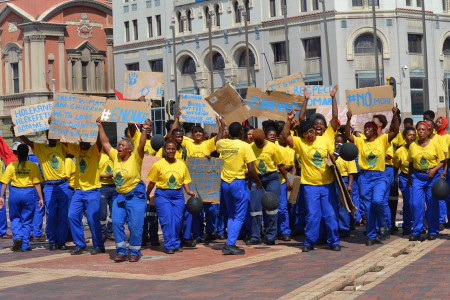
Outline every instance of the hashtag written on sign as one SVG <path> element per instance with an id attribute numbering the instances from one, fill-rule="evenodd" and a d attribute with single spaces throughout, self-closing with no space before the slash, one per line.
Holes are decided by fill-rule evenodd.
<path id="1" fill-rule="evenodd" d="M 101 117 L 101 121 L 107 121 L 109 120 L 111 115 L 111 111 L 109 110 L 104 110 L 102 113 Z"/>

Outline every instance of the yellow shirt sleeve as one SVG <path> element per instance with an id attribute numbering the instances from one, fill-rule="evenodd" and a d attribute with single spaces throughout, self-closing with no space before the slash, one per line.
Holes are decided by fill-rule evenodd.
<path id="1" fill-rule="evenodd" d="M 192 181 L 186 164 L 184 164 L 184 179 L 183 184 L 188 184 Z"/>
<path id="2" fill-rule="evenodd" d="M 147 176 L 150 182 L 156 183 L 158 182 L 159 174 L 159 165 L 160 164 L 154 163 L 150 171 Z"/>
<path id="3" fill-rule="evenodd" d="M 348 174 L 356 174 L 358 173 L 355 160 L 348 162 Z"/>
<path id="4" fill-rule="evenodd" d="M 11 182 L 13 171 L 12 163 L 10 163 L 3 174 L 2 178 L 1 179 L 2 184 L 9 184 L 10 180 Z"/>
<path id="5" fill-rule="evenodd" d="M 256 161 L 256 158 L 254 153 L 250 146 L 251 145 L 249 145 L 245 143 L 242 150 L 243 152 L 244 163 L 247 164 Z"/>

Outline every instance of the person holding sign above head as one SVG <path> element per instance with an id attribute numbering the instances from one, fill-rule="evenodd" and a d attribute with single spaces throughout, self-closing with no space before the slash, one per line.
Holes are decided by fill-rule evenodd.
<path id="1" fill-rule="evenodd" d="M 0 198 L 0 210 L 5 204 L 4 198 L 7 185 L 11 182 L 9 197 L 9 211 L 11 224 L 11 228 L 13 235 L 13 251 L 32 251 L 29 243 L 33 217 L 36 208 L 35 199 L 39 197 L 39 209 L 43 209 L 44 205 L 40 182 L 43 181 L 40 171 L 37 165 L 27 160 L 29 149 L 27 145 L 21 144 L 18 148 L 18 160 L 9 164 L 4 173 L 1 179 L 2 184 Z"/>
<path id="2" fill-rule="evenodd" d="M 350 109 L 347 113 L 347 121 L 345 129 L 345 133 L 348 141 L 352 142 L 357 146 L 359 153 L 358 163 L 360 171 L 358 175 L 359 186 L 361 199 L 364 204 L 367 223 L 366 226 L 366 235 L 368 239 L 365 245 L 370 246 L 380 242 L 386 234 L 386 223 L 384 199 L 387 183 L 384 172 L 386 166 L 385 162 L 386 154 L 391 142 L 397 135 L 399 131 L 399 119 L 397 116 L 397 106 L 392 107 L 393 117 L 391 131 L 387 134 L 378 135 L 378 127 L 373 121 L 367 122 L 364 126 L 364 132 L 365 138 L 353 136 L 350 131 L 352 113 Z M 380 234 L 377 236 L 377 224 L 380 229 Z"/>
<path id="3" fill-rule="evenodd" d="M 182 222 L 183 211 L 185 207 L 185 201 L 182 189 L 183 186 L 188 195 L 192 196 L 196 195 L 191 192 L 188 185 L 191 181 L 190 175 L 186 165 L 182 160 L 175 158 L 177 142 L 169 140 L 164 143 L 164 150 L 166 154 L 165 158 L 155 163 L 147 176 L 150 182 L 147 188 L 147 197 L 150 198 L 150 194 L 156 184 L 155 199 L 155 203 L 164 238 L 164 244 L 166 253 L 171 254 L 182 251 L 180 237 Z"/>
<path id="4" fill-rule="evenodd" d="M 76 249 L 71 252 L 72 255 L 79 255 L 85 252 L 86 248 L 84 233 L 83 215 L 85 212 L 91 233 L 94 248 L 90 254 L 96 254 L 105 253 L 104 243 L 102 239 L 102 234 L 100 220 L 101 195 L 100 190 L 101 185 L 98 166 L 100 159 L 101 143 L 97 138 L 97 142 L 92 146 L 86 142 L 81 142 L 78 144 L 67 143 L 67 153 L 74 155 L 77 163 L 76 166 L 75 191 L 71 200 L 68 213 L 70 228 Z"/>
<path id="5" fill-rule="evenodd" d="M 301 175 L 302 193 L 306 203 L 307 212 L 305 233 L 306 237 L 304 243 L 303 252 L 308 252 L 313 249 L 319 238 L 321 220 L 324 220 L 327 233 L 327 241 L 330 248 L 335 251 L 340 251 L 341 249 L 338 231 L 338 203 L 332 170 L 325 162 L 329 154 L 333 153 L 335 148 L 334 143 L 334 137 L 335 133 L 339 127 L 338 118 L 338 110 L 336 100 L 334 96 L 337 86 L 335 86 L 332 98 L 332 118 L 330 121 L 330 126 L 321 136 L 316 135 L 316 130 L 314 124 L 311 120 L 302 120 L 300 123 L 300 137 L 292 137 L 290 133 L 291 124 L 295 116 L 295 111 L 291 110 L 288 114 L 287 121 L 283 129 L 282 135 L 287 144 L 299 154 L 302 164 Z M 305 90 L 305 98 L 302 108 L 303 112 L 306 108 L 306 104 L 309 99 L 309 93 Z"/>
<path id="6" fill-rule="evenodd" d="M 256 172 L 254 164 L 256 158 L 250 145 L 243 141 L 243 126 L 237 122 L 233 122 L 229 127 L 230 139 L 222 139 L 216 143 L 217 152 L 222 155 L 223 162 L 220 193 L 221 210 L 226 209 L 228 216 L 227 229 L 228 227 L 228 235 L 227 240 L 221 252 L 226 255 L 240 255 L 245 254 L 245 250 L 240 248 L 235 245 L 245 218 L 250 197 L 251 178 L 256 184 L 256 189 L 261 189 L 262 185 L 261 181 Z M 247 166 L 249 177 L 248 184 L 245 179 L 246 166 Z"/>
<path id="7" fill-rule="evenodd" d="M 49 244 L 49 250 L 67 250 L 65 243 L 67 239 L 69 226 L 68 217 L 68 207 L 73 194 L 68 182 L 68 175 L 66 171 L 65 164 L 66 152 L 62 143 L 54 139 L 48 139 L 48 130 L 46 133 L 49 144 L 34 143 L 24 136 L 20 136 L 20 139 L 31 148 L 39 160 L 43 175 L 46 182 L 43 191 L 44 198 L 47 217 L 46 224 L 46 231 Z M 49 118 L 49 123 L 52 121 Z"/>
<path id="8" fill-rule="evenodd" d="M 411 144 L 408 151 L 409 169 L 409 176 L 407 184 L 411 189 L 412 231 L 409 240 L 414 241 L 427 239 L 432 240 L 436 239 L 439 232 L 439 202 L 432 196 L 432 186 L 440 177 L 444 166 L 445 156 L 441 147 L 430 139 L 433 128 L 424 121 L 417 123 L 416 128 L 418 137 L 416 141 Z M 426 206 L 426 215 L 428 226 L 428 236 L 423 235 L 424 227 L 425 204 Z"/>
<path id="9" fill-rule="evenodd" d="M 135 144 L 129 139 L 120 140 L 117 150 L 111 147 L 110 143 L 100 119 L 98 119 L 97 124 L 99 128 L 99 139 L 106 154 L 108 154 L 113 163 L 113 173 L 116 186 L 116 193 L 114 194 L 112 214 L 113 230 L 116 243 L 116 248 L 117 254 L 114 259 L 117 263 L 127 260 L 128 252 L 126 244 L 124 223 L 128 221 L 128 225 L 130 233 L 129 245 L 130 255 L 129 262 L 137 262 L 140 258 L 141 252 L 142 234 L 147 200 L 145 192 L 145 185 L 141 178 L 141 168 L 144 156 L 144 150 L 147 137 L 146 133 L 142 134 L 137 147 L 137 151 L 134 151 Z M 149 129 L 147 125 L 144 125 L 141 130 L 144 131 Z"/>

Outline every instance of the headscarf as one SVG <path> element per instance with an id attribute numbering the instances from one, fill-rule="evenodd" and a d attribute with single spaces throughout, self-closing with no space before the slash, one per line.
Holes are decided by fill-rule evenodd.
<path id="1" fill-rule="evenodd" d="M 448 122 L 447 118 L 446 118 L 442 116 L 437 119 L 442 119 L 442 124 L 437 130 L 437 134 L 443 136 L 441 135 L 445 135 L 446 133 L 445 131 L 447 127 L 449 122 Z"/>

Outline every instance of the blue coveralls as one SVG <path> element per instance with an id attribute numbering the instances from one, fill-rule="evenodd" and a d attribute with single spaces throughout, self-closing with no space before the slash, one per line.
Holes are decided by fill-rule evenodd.
<path id="1" fill-rule="evenodd" d="M 281 181 L 277 171 L 263 175 L 259 175 L 262 184 L 264 189 L 256 189 L 256 184 L 252 184 L 250 208 L 250 212 L 252 223 L 251 236 L 251 240 L 256 241 L 261 241 L 262 221 L 263 211 L 261 201 L 265 191 L 273 193 L 279 197 L 281 190 Z M 277 232 L 277 227 L 278 209 L 273 211 L 265 211 L 265 229 L 266 239 L 273 242 L 276 238 Z"/>
<path id="2" fill-rule="evenodd" d="M 283 235 L 288 234 L 286 235 L 291 235 L 291 230 L 289 226 L 289 219 L 288 202 L 287 195 L 288 193 L 287 188 L 287 184 L 286 182 L 282 184 L 281 185 L 281 190 L 279 199 L 278 214 L 278 232 Z"/>
<path id="3" fill-rule="evenodd" d="M 0 210 L 0 237 L 4 236 L 7 232 L 8 227 L 7 226 L 7 218 L 6 209 L 6 205 L 4 205 Z M 2 184 L 1 182 L 0 185 L 0 189 L 1 191 Z"/>
<path id="4" fill-rule="evenodd" d="M 115 185 L 111 184 L 112 185 L 102 185 L 100 189 L 101 198 L 100 205 L 100 221 L 102 234 L 102 238 L 107 238 L 113 236 L 112 222 L 108 222 L 108 207 L 109 209 L 109 214 L 112 218 L 113 197 L 116 190 Z"/>
<path id="5" fill-rule="evenodd" d="M 32 235 L 34 238 L 41 237 L 43 233 L 42 230 L 43 220 L 45 212 L 45 210 L 39 208 L 39 198 L 36 192 L 36 207 L 33 218 L 32 227 Z M 42 176 L 42 172 L 38 158 L 33 154 L 28 155 L 28 160 L 37 164 L 40 170 Z M 44 205 L 45 203 L 45 197 L 44 200 Z"/>
<path id="6" fill-rule="evenodd" d="M 449 197 L 447 199 L 443 200 L 439 200 L 440 215 L 440 219 L 439 223 L 441 224 L 445 224 L 447 222 L 450 223 L 450 194 Z M 450 173 L 447 173 L 446 178 L 447 183 L 450 185 Z M 446 222 L 446 217 L 447 217 L 447 221 Z"/>
<path id="7" fill-rule="evenodd" d="M 29 187 L 21 188 L 10 185 L 10 190 L 8 202 L 11 225 L 11 230 L 13 234 L 13 241 L 16 241 L 18 239 L 22 239 L 22 245 L 21 249 L 25 250 L 31 247 L 29 243 L 33 217 L 36 208 L 35 203 L 36 195 L 37 193 L 35 187 Z"/>
<path id="8" fill-rule="evenodd" d="M 206 222 L 205 231 L 208 234 L 218 233 L 218 221 L 220 210 L 220 204 L 214 203 L 204 203 L 205 219 Z"/>
<path id="9" fill-rule="evenodd" d="M 414 170 L 412 175 L 411 198 L 412 224 L 413 229 L 411 235 L 419 236 L 422 232 L 424 228 L 425 204 L 426 206 L 426 215 L 428 226 L 428 235 L 439 235 L 439 202 L 432 196 L 432 186 L 440 177 L 442 170 L 438 171 L 432 179 L 427 178 L 428 173 L 424 173 Z"/>
<path id="10" fill-rule="evenodd" d="M 402 194 L 403 198 L 403 222 L 402 226 L 403 230 L 406 230 L 411 231 L 412 225 L 412 218 L 411 197 L 411 187 L 408 187 L 407 184 L 408 178 L 408 174 L 401 172 L 399 176 L 399 188 Z"/>
<path id="11" fill-rule="evenodd" d="M 228 183 L 223 180 L 221 182 L 220 194 L 221 210 L 226 209 L 228 219 L 227 223 L 228 235 L 226 243 L 231 246 L 235 246 L 238 237 L 245 218 L 247 207 L 250 201 L 250 192 L 247 186 L 247 183 L 245 179 L 235 179 L 230 183 Z"/>
<path id="12" fill-rule="evenodd" d="M 124 225 L 128 220 L 128 226 L 130 233 L 129 245 L 130 255 L 141 256 L 141 249 L 143 225 L 145 216 L 145 209 L 147 204 L 146 189 L 144 182 L 140 181 L 135 188 L 128 193 L 124 194 L 115 192 L 113 201 L 112 216 L 112 221 L 117 253 L 123 255 L 128 255 L 127 244 L 125 234 L 125 229 Z"/>
<path id="13" fill-rule="evenodd" d="M 93 247 L 100 249 L 104 249 L 104 243 L 102 239 L 102 236 L 100 220 L 100 206 L 101 196 L 100 189 L 96 188 L 88 190 L 75 189 L 70 205 L 68 215 L 71 233 L 75 244 L 77 248 L 86 248 L 84 233 L 83 215 L 86 210 L 86 216 L 92 236 Z"/>
<path id="14" fill-rule="evenodd" d="M 204 211 L 202 209 L 202 212 L 198 215 L 193 215 L 186 210 L 184 210 L 183 227 L 183 239 L 187 240 L 194 239 L 200 239 L 202 238 L 203 228 L 203 223 L 204 219 L 203 215 Z"/>
<path id="15" fill-rule="evenodd" d="M 389 205 L 389 198 L 391 187 L 394 181 L 394 171 L 393 166 L 387 165 L 386 164 L 384 174 L 386 182 L 386 189 L 383 200 L 384 210 L 384 216 L 385 220 L 384 223 L 386 227 L 387 231 L 388 230 L 392 227 L 391 220 L 391 213 Z"/>
<path id="16" fill-rule="evenodd" d="M 350 231 L 352 221 L 354 221 L 350 214 L 340 203 L 339 199 L 338 198 L 339 215 L 339 219 L 338 217 L 339 223 L 339 230 L 342 231 Z M 342 176 L 342 178 L 347 188 L 349 181 L 349 177 L 347 176 Z M 339 195 L 337 189 L 336 191 L 336 195 Z M 353 189 L 353 185 L 352 183 L 352 187 Z M 353 197 L 353 192 L 352 195 Z"/>
<path id="17" fill-rule="evenodd" d="M 181 246 L 180 233 L 181 235 L 183 213 L 185 206 L 185 201 L 182 188 L 172 190 L 156 188 L 155 195 L 155 204 L 164 239 L 164 245 L 166 250 L 175 250 Z"/>

